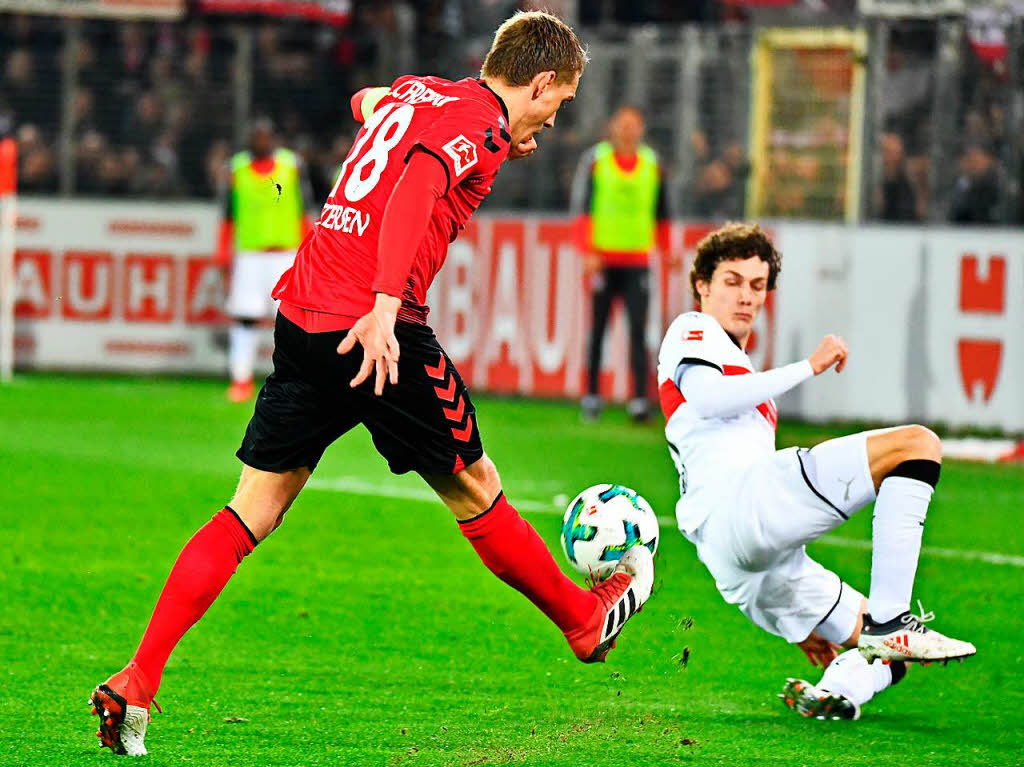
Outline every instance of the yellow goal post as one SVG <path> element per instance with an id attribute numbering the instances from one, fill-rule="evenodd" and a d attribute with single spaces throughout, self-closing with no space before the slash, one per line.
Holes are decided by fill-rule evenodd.
<path id="1" fill-rule="evenodd" d="M 768 28 L 760 31 L 752 51 L 749 150 L 751 165 L 747 194 L 747 215 L 751 217 L 804 218 L 853 222 L 859 218 L 865 100 L 865 62 L 868 35 L 861 29 L 835 28 Z"/>

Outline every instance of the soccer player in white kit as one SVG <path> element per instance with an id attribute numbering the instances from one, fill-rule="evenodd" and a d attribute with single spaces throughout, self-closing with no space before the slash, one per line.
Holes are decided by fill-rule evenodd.
<path id="1" fill-rule="evenodd" d="M 805 717 L 858 719 L 861 705 L 903 677 L 907 661 L 946 661 L 975 654 L 974 645 L 945 636 L 923 625 L 933 616 L 912 615 L 910 601 L 928 506 L 940 472 L 941 442 L 931 430 L 915 425 L 853 434 L 808 448 L 775 449 L 776 409 L 773 398 L 832 368 L 841 373 L 849 353 L 844 340 L 828 334 L 809 358 L 765 372 L 755 372 L 745 349 L 754 323 L 778 277 L 782 259 L 767 236 L 755 224 L 731 223 L 702 239 L 689 280 L 701 311 L 681 314 L 670 324 L 659 353 L 658 382 L 670 451 L 680 477 L 680 498 L 675 509 L 678 525 L 716 581 L 720 594 L 760 627 L 799 646 L 812 662 L 826 667 L 818 685 L 790 678 L 780 698 Z M 874 500 L 870 594 L 866 597 L 809 557 L 804 546 L 832 530 Z M 860 650 L 836 654 L 842 647 Z"/>

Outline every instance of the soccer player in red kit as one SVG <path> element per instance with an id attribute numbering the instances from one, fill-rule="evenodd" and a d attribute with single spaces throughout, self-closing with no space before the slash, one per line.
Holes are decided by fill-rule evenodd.
<path id="1" fill-rule="evenodd" d="M 336 438 L 362 423 L 394 473 L 417 471 L 452 511 L 461 530 L 488 569 L 535 604 L 562 631 L 575 655 L 584 662 L 602 661 L 625 624 L 650 596 L 654 570 L 650 552 L 641 545 L 627 551 L 611 577 L 587 591 L 564 575 L 544 543 L 503 494 L 497 469 L 483 451 L 473 404 L 462 379 L 427 324 L 426 294 L 452 242 L 488 193 L 503 160 L 530 155 L 537 148 L 536 135 L 554 124 L 558 107 L 573 99 L 587 56 L 573 30 L 549 13 L 517 13 L 498 29 L 479 78 L 450 81 L 434 77 L 402 76 L 388 88 L 363 89 L 352 98 L 353 113 L 363 124 L 318 220 L 273 293 L 281 302 L 275 330 L 274 369 L 260 393 L 238 454 L 244 466 L 234 498 L 191 538 L 177 558 L 132 661 L 94 690 L 90 699 L 100 718 L 100 741 L 118 753 L 143 754 L 150 709 L 170 653 L 187 630 L 205 613 L 245 556 L 280 523 L 326 449 Z"/>

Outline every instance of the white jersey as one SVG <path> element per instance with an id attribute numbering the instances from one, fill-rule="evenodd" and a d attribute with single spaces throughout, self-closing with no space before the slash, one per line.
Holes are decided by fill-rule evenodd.
<path id="1" fill-rule="evenodd" d="M 759 459 L 770 457 L 775 452 L 775 433 L 778 417 L 774 400 L 770 399 L 748 410 L 726 417 L 701 417 L 686 401 L 679 388 L 682 370 L 687 365 L 707 365 L 727 376 L 754 373 L 753 366 L 748 356 L 712 316 L 699 312 L 688 312 L 677 317 L 669 327 L 660 349 L 658 367 L 659 398 L 666 420 L 665 434 L 680 478 L 680 498 L 676 507 L 677 522 L 681 530 L 691 533 L 707 519 L 716 501 L 714 486 L 717 482 L 735 476 L 738 470 Z"/>

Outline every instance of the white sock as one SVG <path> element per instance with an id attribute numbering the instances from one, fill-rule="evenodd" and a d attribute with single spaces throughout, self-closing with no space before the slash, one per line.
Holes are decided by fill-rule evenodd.
<path id="1" fill-rule="evenodd" d="M 840 654 L 826 669 L 817 687 L 823 690 L 841 695 L 861 706 L 891 685 L 893 678 L 890 666 L 877 659 L 869 665 L 858 650 L 850 650 Z"/>
<path id="2" fill-rule="evenodd" d="M 243 382 L 252 380 L 256 354 L 257 338 L 257 328 L 249 327 L 236 323 L 231 326 L 229 337 L 229 372 L 233 382 Z"/>
<path id="3" fill-rule="evenodd" d="M 872 561 L 868 611 L 875 623 L 883 623 L 909 610 L 910 603 L 918 562 L 925 519 L 934 488 L 926 482 L 901 476 L 884 478 L 879 490 L 874 512 L 872 540 Z"/>

